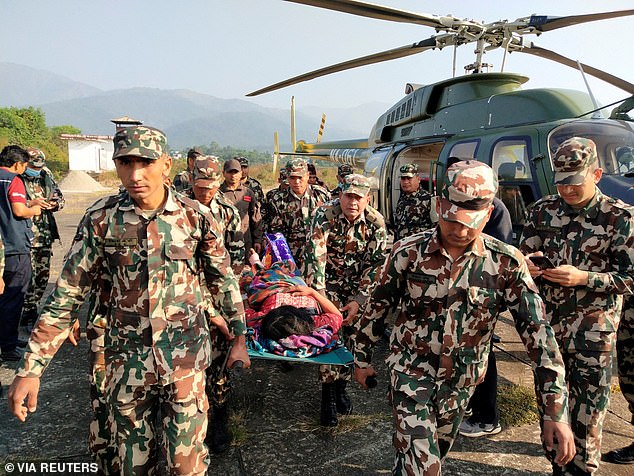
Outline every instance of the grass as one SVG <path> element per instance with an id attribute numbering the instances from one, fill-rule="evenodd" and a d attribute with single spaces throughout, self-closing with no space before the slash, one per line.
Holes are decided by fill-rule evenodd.
<path id="1" fill-rule="evenodd" d="M 500 424 L 504 427 L 511 427 L 534 423 L 539 421 L 539 416 L 534 389 L 516 385 L 499 385 L 497 391 L 497 401 L 500 414 Z"/>

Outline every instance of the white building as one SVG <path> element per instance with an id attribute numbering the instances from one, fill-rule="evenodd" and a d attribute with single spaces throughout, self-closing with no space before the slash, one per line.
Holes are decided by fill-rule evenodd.
<path id="1" fill-rule="evenodd" d="M 97 135 L 69 134 L 61 134 L 60 138 L 68 142 L 69 170 L 76 170 L 90 172 L 100 172 L 116 169 L 112 158 L 114 151 L 113 136 Z"/>

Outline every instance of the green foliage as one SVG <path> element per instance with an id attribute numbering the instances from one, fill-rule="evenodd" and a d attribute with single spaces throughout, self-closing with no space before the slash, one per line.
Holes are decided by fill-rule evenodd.
<path id="1" fill-rule="evenodd" d="M 539 420 L 539 416 L 534 389 L 529 388 L 517 385 L 499 385 L 497 389 L 497 401 L 500 414 L 500 422 L 503 427 L 520 426 L 526 424 L 534 423 Z"/>
<path id="2" fill-rule="evenodd" d="M 0 147 L 13 144 L 25 147 L 35 147 L 43 150 L 47 158 L 47 166 L 58 179 L 68 170 L 68 161 L 67 144 L 59 138 L 62 133 L 78 134 L 82 132 L 78 128 L 69 125 L 59 126 L 50 128 L 46 126 L 45 116 L 41 109 L 32 107 L 22 108 L 10 107 L 8 108 L 0 108 Z"/>

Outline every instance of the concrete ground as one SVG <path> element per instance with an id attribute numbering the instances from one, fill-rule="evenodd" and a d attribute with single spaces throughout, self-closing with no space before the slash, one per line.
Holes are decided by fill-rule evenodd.
<path id="1" fill-rule="evenodd" d="M 357 475 L 390 474 L 392 459 L 390 410 L 385 397 L 386 371 L 379 357 L 386 353 L 384 343 L 377 351 L 376 361 L 379 373 L 379 387 L 366 392 L 354 384 L 350 387 L 355 406 L 355 415 L 341 418 L 339 427 L 334 432 L 318 426 L 319 387 L 316 381 L 316 367 L 308 364 L 296 364 L 290 372 L 283 372 L 277 363 L 255 360 L 252 367 L 237 378 L 232 405 L 232 425 L 238 440 L 226 454 L 212 456 L 209 475 Z M 0 400 L 0 474 L 5 474 L 5 464 L 22 461 L 90 462 L 86 444 L 89 414 L 87 345 L 84 338 L 77 349 L 65 343 L 43 377 L 37 411 L 23 425 L 9 414 L 6 402 L 6 388 L 12 380 L 15 364 L 6 362 L 0 369 L 0 380 L 5 390 Z M 444 465 L 444 474 L 451 476 L 550 475 L 550 467 L 541 450 L 538 423 L 505 429 L 500 434 L 486 438 L 470 439 L 459 437 Z M 514 383 L 532 388 L 531 367 L 517 359 L 527 359 L 509 318 L 502 318 L 496 331 L 503 339 L 497 350 L 500 384 Z M 603 446 L 605 451 L 634 442 L 634 427 L 629 423 L 630 415 L 622 395 L 615 391 L 605 424 Z M 69 195 L 66 208 L 57 215 L 63 242 L 56 246 L 51 276 L 58 276 L 63 255 L 70 244 L 77 224 L 85 208 L 99 196 L 93 195 Z M 633 467 L 603 464 L 596 474 L 622 476 L 632 474 Z"/>

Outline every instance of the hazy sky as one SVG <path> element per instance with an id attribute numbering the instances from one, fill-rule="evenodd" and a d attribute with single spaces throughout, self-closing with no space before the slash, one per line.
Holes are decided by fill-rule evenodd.
<path id="1" fill-rule="evenodd" d="M 244 94 L 292 76 L 345 60 L 413 43 L 435 34 L 432 28 L 370 19 L 277 0 L 127 0 L 2 0 L 0 5 L 3 21 L 0 30 L 0 61 L 11 62 L 49 71 L 107 90 L 140 86 L 167 89 L 189 89 L 223 98 L 244 98 Z M 298 106 L 320 106 L 327 114 L 328 108 L 347 107 L 374 101 L 393 103 L 402 97 L 405 83 L 432 83 L 451 76 L 452 48 L 334 74 L 249 100 L 262 105 L 287 108 L 293 94 Z M 634 20 L 633 16 L 563 29 L 528 38 L 537 44 L 634 82 Z M 532 14 L 565 15 L 634 8 L 632 0 L 491 1 L 459 0 L 448 2 L 413 0 L 385 0 L 373 2 L 407 10 L 487 21 L 514 19 Z M 585 89 L 579 73 L 567 67 L 516 52 L 508 58 L 506 70 L 528 75 L 532 79 L 525 87 L 563 87 Z M 627 95 L 598 80 L 590 80 L 597 98 L 605 104 Z M 473 44 L 459 48 L 458 68 L 473 61 Z M 502 57 L 500 51 L 485 55 L 486 61 L 499 68 Z"/>

